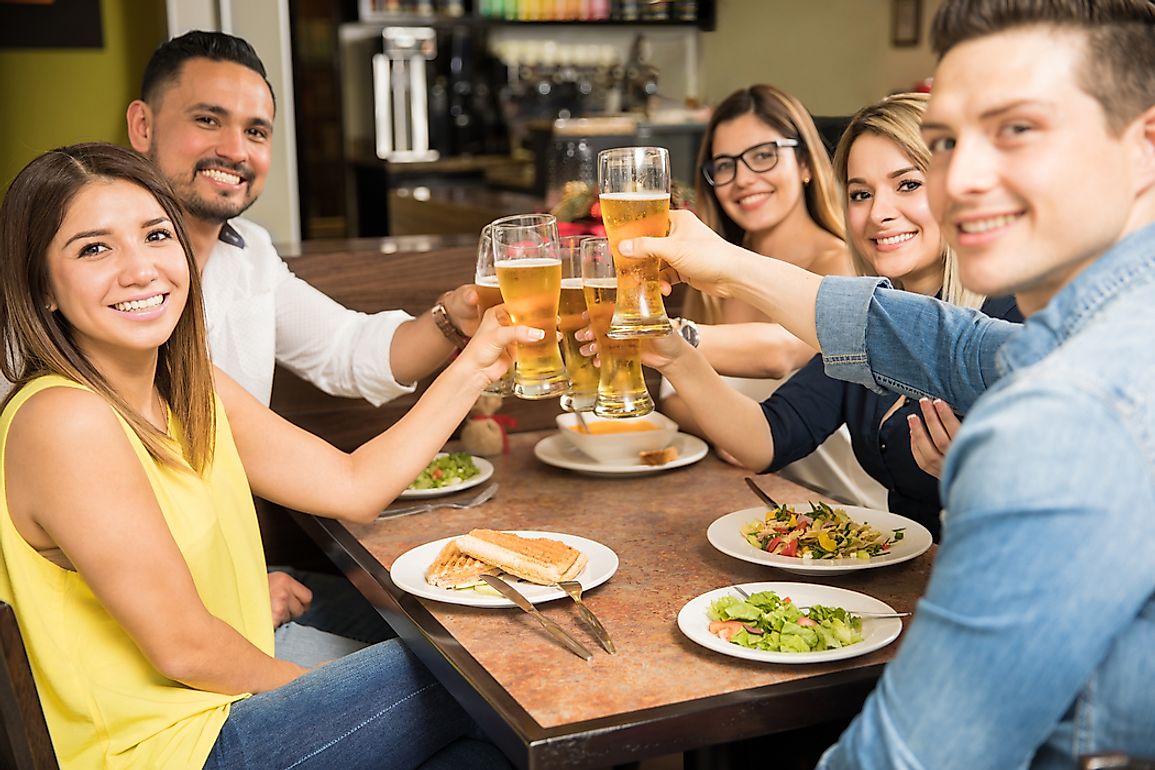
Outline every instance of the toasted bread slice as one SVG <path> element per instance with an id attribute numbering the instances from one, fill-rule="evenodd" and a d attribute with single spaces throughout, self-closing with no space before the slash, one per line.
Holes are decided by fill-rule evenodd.
<path id="1" fill-rule="evenodd" d="M 669 446 L 665 448 L 657 450 L 644 450 L 638 453 L 643 464 L 658 466 L 663 465 L 677 459 L 678 455 L 677 447 Z"/>
<path id="2" fill-rule="evenodd" d="M 484 529 L 476 529 L 456 539 L 457 546 L 465 553 L 515 576 L 534 583 L 547 585 L 576 577 L 586 565 L 587 557 L 581 551 L 560 541 L 546 538 L 526 538 L 510 533 Z"/>
<path id="3" fill-rule="evenodd" d="M 426 582 L 437 587 L 451 589 L 466 589 L 482 583 L 481 574 L 495 574 L 500 571 L 493 566 L 463 553 L 454 540 L 449 540 L 425 573 Z"/>

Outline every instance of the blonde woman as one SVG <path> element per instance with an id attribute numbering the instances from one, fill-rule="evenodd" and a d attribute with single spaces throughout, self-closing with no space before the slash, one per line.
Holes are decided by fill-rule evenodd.
<path id="1" fill-rule="evenodd" d="M 661 370 L 674 385 L 710 439 L 748 467 L 773 472 L 813 452 L 826 437 L 845 425 L 849 430 L 855 456 L 867 472 L 888 491 L 888 509 L 920 522 L 938 539 L 941 507 L 936 477 L 920 468 L 911 451 L 912 422 L 918 422 L 918 404 L 894 395 L 880 395 L 863 386 L 826 377 L 821 357 L 815 357 L 763 402 L 734 393 L 711 368 L 703 355 L 679 339 L 651 343 L 642 361 Z M 835 151 L 834 170 L 846 189 L 845 204 L 848 240 L 860 273 L 885 276 L 904 290 L 983 308 L 988 314 L 1019 322 L 1023 318 L 1010 298 L 988 300 L 962 289 L 956 278 L 956 261 L 930 211 L 923 181 L 930 155 L 919 137 L 919 124 L 927 102 L 924 95 L 899 95 L 866 107 L 852 118 Z"/>

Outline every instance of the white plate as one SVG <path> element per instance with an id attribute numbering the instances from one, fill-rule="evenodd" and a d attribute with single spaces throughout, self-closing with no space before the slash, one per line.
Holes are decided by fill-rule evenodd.
<path id="1" fill-rule="evenodd" d="M 457 484 L 443 487 L 424 489 L 406 489 L 397 497 L 401 499 L 415 499 L 435 497 L 451 494 L 477 486 L 488 480 L 494 472 L 494 467 L 488 460 L 475 456 L 471 456 L 475 466 L 480 470 L 478 474 Z M 438 453 L 439 458 L 447 453 Z"/>
<path id="2" fill-rule="evenodd" d="M 658 466 L 636 463 L 599 463 L 575 448 L 560 433 L 554 433 L 538 442 L 534 448 L 535 456 L 544 463 L 556 467 L 570 470 L 589 475 L 607 477 L 650 475 L 690 465 L 702 459 L 708 452 L 708 445 L 698 437 L 679 432 L 670 444 L 678 450 L 678 457 L 671 462 Z"/>
<path id="3" fill-rule="evenodd" d="M 905 529 L 904 539 L 892 545 L 888 553 L 865 560 L 857 559 L 804 559 L 771 554 L 750 545 L 741 533 L 741 528 L 748 523 L 762 519 L 767 511 L 766 507 L 749 508 L 727 514 L 714 521 L 707 530 L 707 538 L 715 548 L 726 554 L 745 561 L 776 567 L 791 573 L 835 575 L 896 564 L 915 558 L 928 550 L 932 543 L 932 537 L 929 531 L 919 523 L 894 513 L 852 506 L 840 506 L 854 521 L 871 524 L 885 533 L 901 528 Z M 809 503 L 790 503 L 791 507 L 799 511 L 809 510 Z"/>
<path id="4" fill-rule="evenodd" d="M 738 596 L 732 586 L 707 592 L 689 601 L 678 614 L 678 627 L 689 639 L 716 652 L 744 659 L 774 663 L 799 664 L 819 663 L 855 657 L 875 651 L 893 642 L 902 630 L 902 621 L 896 618 L 876 619 L 862 618 L 863 641 L 837 649 L 802 653 L 786 653 L 750 649 L 728 642 L 709 632 L 708 608 L 712 602 L 725 595 Z M 893 608 L 881 601 L 865 594 L 840 588 L 813 584 L 784 582 L 738 584 L 750 595 L 759 591 L 773 591 L 781 597 L 788 597 L 799 606 L 823 605 L 843 608 L 849 611 L 895 612 Z"/>
<path id="5" fill-rule="evenodd" d="M 513 603 L 506 598 L 470 590 L 455 590 L 436 587 L 425 582 L 424 574 L 451 536 L 413 548 L 396 558 L 389 572 L 395 585 L 416 596 L 456 604 L 478 607 L 513 607 Z M 588 563 L 577 578 L 585 591 L 607 581 L 618 569 L 618 557 L 613 550 L 595 541 L 575 535 L 549 532 L 512 530 L 516 534 L 527 537 L 544 537 L 558 540 L 582 551 L 588 557 Z M 515 586 L 530 602 L 535 604 L 567 597 L 560 588 L 538 585 L 524 581 L 516 581 Z"/>

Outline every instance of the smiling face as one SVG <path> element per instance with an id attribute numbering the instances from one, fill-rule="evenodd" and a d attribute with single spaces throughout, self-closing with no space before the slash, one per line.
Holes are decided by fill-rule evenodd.
<path id="1" fill-rule="evenodd" d="M 733 182 L 713 189 L 719 205 L 734 222 L 749 234 L 756 235 L 773 229 L 792 215 L 808 216 L 804 196 L 803 179 L 809 171 L 798 163 L 796 150 L 788 148 L 779 148 L 777 164 L 769 171 L 759 173 L 753 172 L 741 161 L 737 161 L 737 172 Z M 713 158 L 722 155 L 737 156 L 754 146 L 786 137 L 750 112 L 720 124 L 715 129 L 711 150 Z"/>
<path id="2" fill-rule="evenodd" d="M 113 361 L 155 356 L 158 348 L 170 338 L 188 298 L 189 267 L 185 252 L 174 235 L 172 222 L 151 193 L 130 181 L 95 181 L 80 189 L 69 204 L 61 225 L 46 252 L 50 304 L 68 321 L 76 345 L 98 369 L 109 366 Z"/>
<path id="3" fill-rule="evenodd" d="M 1133 125 L 1113 137 L 1100 104 L 1078 87 L 1077 71 L 1085 51 L 1080 33 L 1030 26 L 972 40 L 952 48 L 940 62 L 922 133 L 933 154 L 927 176 L 931 209 L 959 258 L 962 281 L 970 289 L 988 295 L 1016 294 L 1025 313 L 1043 308 L 1053 295 L 1123 235 L 1134 206 L 1137 186 L 1132 172 L 1139 133 Z"/>
<path id="4" fill-rule="evenodd" d="M 942 287 L 944 264 L 940 229 L 931 214 L 924 183 L 924 175 L 893 140 L 868 132 L 860 135 L 851 146 L 847 163 L 847 216 L 848 234 L 857 250 L 870 264 L 876 273 L 893 280 L 907 290 L 929 295 L 937 293 Z"/>
<path id="5" fill-rule="evenodd" d="M 134 148 L 150 157 L 162 170 L 191 218 L 219 224 L 242 213 L 254 202 L 263 189 L 269 168 L 274 111 L 273 96 L 262 76 L 241 64 L 196 58 L 186 60 L 176 80 L 168 84 L 148 106 L 136 101 L 129 112 L 129 130 Z"/>

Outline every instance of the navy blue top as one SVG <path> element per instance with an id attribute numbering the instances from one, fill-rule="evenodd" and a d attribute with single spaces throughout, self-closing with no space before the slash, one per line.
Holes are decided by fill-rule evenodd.
<path id="1" fill-rule="evenodd" d="M 854 454 L 865 471 L 887 489 L 890 511 L 910 518 L 927 527 L 937 542 L 940 532 L 939 513 L 942 507 L 937 479 L 919 468 L 912 455 L 907 415 L 921 415 L 917 401 L 909 399 L 883 422 L 883 417 L 900 397 L 894 394 L 879 395 L 863 386 L 830 378 L 825 374 L 821 355 L 817 355 L 760 405 L 770 428 L 774 444 L 774 462 L 763 472 L 774 472 L 810 454 L 844 424 L 848 425 Z M 989 316 L 1019 323 L 1024 319 L 1012 297 L 987 299 L 981 310 Z"/>

